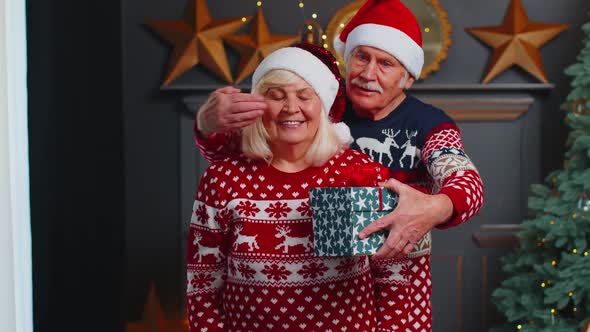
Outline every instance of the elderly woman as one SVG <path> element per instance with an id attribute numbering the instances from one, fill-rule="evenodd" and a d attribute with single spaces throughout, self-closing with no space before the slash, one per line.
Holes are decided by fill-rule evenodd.
<path id="1" fill-rule="evenodd" d="M 301 44 L 296 47 L 283 48 L 266 57 L 253 75 L 253 93 L 261 94 L 269 106 L 262 119 L 242 131 L 242 154 L 211 164 L 200 180 L 191 221 L 187 261 L 187 291 L 190 331 L 366 331 L 381 330 L 402 331 L 409 318 L 396 319 L 396 310 L 408 304 L 404 286 L 408 282 L 404 268 L 405 260 L 371 261 L 366 257 L 318 257 L 313 254 L 313 228 L 308 201 L 309 189 L 315 186 L 336 186 L 346 184 L 345 168 L 363 165 L 383 172 L 384 168 L 360 152 L 348 149 L 350 135 L 343 124 L 332 124 L 328 112 L 334 104 L 342 106 L 338 71 L 332 56 L 326 51 L 307 44 Z M 333 109 L 332 116 L 342 113 Z"/>

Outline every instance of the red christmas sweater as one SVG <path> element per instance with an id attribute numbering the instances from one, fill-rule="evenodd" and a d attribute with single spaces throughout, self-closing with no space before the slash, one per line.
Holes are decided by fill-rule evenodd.
<path id="1" fill-rule="evenodd" d="M 313 254 L 313 228 L 308 199 L 310 187 L 319 186 L 336 186 L 347 181 L 338 169 L 355 165 L 374 165 L 378 170 L 384 167 L 357 151 L 347 149 L 331 159 L 322 167 L 312 167 L 296 173 L 285 173 L 264 162 L 235 157 L 212 163 L 202 176 L 196 195 L 190 227 L 187 258 L 187 299 L 190 331 L 406 331 L 410 323 L 410 312 L 416 310 L 410 298 L 410 283 L 415 273 L 426 273 L 421 269 L 412 271 L 409 258 L 382 260 L 370 260 L 368 256 L 346 257 L 318 257 Z"/>

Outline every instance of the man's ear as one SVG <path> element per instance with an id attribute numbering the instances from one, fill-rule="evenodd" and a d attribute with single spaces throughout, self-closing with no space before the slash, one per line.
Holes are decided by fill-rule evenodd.
<path id="1" fill-rule="evenodd" d="M 407 90 L 411 87 L 415 80 L 415 78 L 411 75 L 409 75 L 408 79 L 406 81 L 405 86 L 405 90 Z"/>

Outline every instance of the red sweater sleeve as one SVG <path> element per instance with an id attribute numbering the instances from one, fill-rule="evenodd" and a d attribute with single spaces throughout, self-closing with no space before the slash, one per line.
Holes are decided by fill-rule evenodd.
<path id="1" fill-rule="evenodd" d="M 434 129 L 427 135 L 421 155 L 421 158 L 434 182 L 433 193 L 439 193 L 447 195 L 452 200 L 454 212 L 450 220 L 437 228 L 444 229 L 459 225 L 465 222 L 475 215 L 481 208 L 483 204 L 483 182 L 475 166 L 465 152 L 458 128 L 454 125 L 446 124 Z"/>
<path id="2" fill-rule="evenodd" d="M 240 149 L 241 137 L 237 131 L 220 133 L 214 133 L 206 137 L 202 137 L 198 132 L 197 119 L 195 119 L 193 131 L 196 144 L 203 157 L 209 162 L 213 162 L 222 160 L 229 156 L 240 154 Z"/>
<path id="3" fill-rule="evenodd" d="M 195 200 L 190 224 L 187 251 L 187 309 L 189 321 L 189 332 L 204 331 L 226 331 L 226 319 L 222 303 L 222 292 L 226 276 L 226 270 L 227 244 L 229 239 L 228 225 L 231 214 L 223 205 L 225 200 L 217 189 L 217 180 L 223 175 L 215 169 L 219 166 L 213 164 L 205 172 L 201 178 Z"/>

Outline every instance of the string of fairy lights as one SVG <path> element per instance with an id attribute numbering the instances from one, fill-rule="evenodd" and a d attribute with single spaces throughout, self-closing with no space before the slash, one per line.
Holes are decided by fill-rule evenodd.
<path id="1" fill-rule="evenodd" d="M 568 252 L 572 255 L 578 255 L 580 252 L 584 257 L 588 257 L 590 255 L 589 251 L 584 251 L 582 254 L 577 248 L 573 248 Z M 553 281 L 549 280 L 544 280 L 539 283 L 539 286 L 543 289 L 551 286 Z M 549 312 L 551 315 L 551 319 L 553 322 L 554 317 L 559 314 L 558 310 L 555 308 L 550 308 Z M 547 241 L 544 237 L 537 244 L 537 248 L 543 249 L 544 245 Z M 557 259 L 553 259 L 550 263 L 552 267 L 556 267 L 559 263 Z M 555 226 L 557 224 L 554 218 L 550 218 L 549 223 L 551 226 Z M 572 213 L 570 217 L 574 221 L 580 216 L 576 213 Z M 521 323 L 516 326 L 517 330 L 521 330 L 526 326 L 522 325 L 525 323 Z M 570 299 L 574 296 L 574 292 L 568 290 L 567 295 Z M 572 313 L 576 313 L 578 309 L 576 306 L 571 307 Z M 555 186 L 558 181 L 554 176 L 551 181 Z M 534 325 L 534 321 L 530 321 L 529 324 Z M 583 211 L 588 212 L 584 209 Z"/>
<path id="2" fill-rule="evenodd" d="M 303 19 L 304 23 L 309 21 L 305 13 L 305 4 L 304 2 L 300 0 L 296 0 L 298 4 L 298 6 L 301 12 L 301 15 Z M 326 38 L 327 40 L 327 35 L 322 32 L 321 33 L 322 46 L 327 49 L 329 45 L 327 43 Z M 311 16 L 313 22 L 318 22 L 315 20 L 317 20 L 319 16 L 317 10 L 313 10 Z M 311 24 L 307 24 L 307 29 L 311 32 L 313 32 L 314 28 L 315 27 Z M 319 26 L 319 22 L 317 25 Z"/>
<path id="3" fill-rule="evenodd" d="M 314 32 L 314 30 L 318 30 L 321 34 L 320 39 L 321 37 L 322 44 L 321 46 L 327 49 L 329 46 L 327 42 L 327 35 L 322 32 L 319 24 L 317 20 L 319 16 L 317 10 L 313 10 L 311 15 L 311 19 L 307 18 L 305 7 L 306 9 L 306 3 L 301 0 L 296 0 L 297 6 L 299 8 L 303 22 L 307 25 L 306 27 L 310 32 Z M 259 0 L 255 3 L 257 7 L 262 7 L 263 3 L 263 0 Z M 242 17 L 242 21 L 246 21 L 246 17 Z M 344 26 L 342 23 L 342 27 Z"/>
<path id="4" fill-rule="evenodd" d="M 303 0 L 295 0 L 296 4 L 300 11 L 303 22 L 302 29 L 304 30 L 307 28 L 308 32 L 307 36 L 304 36 L 302 31 L 300 31 L 301 41 L 306 41 L 317 45 L 327 49 L 329 48 L 329 41 L 327 40 L 327 36 L 324 32 L 321 26 L 317 20 L 319 16 L 317 9 L 312 10 L 311 19 L 307 17 L 306 12 L 306 7 L 310 6 Z M 263 7 L 263 0 L 259 0 L 255 2 L 257 7 Z M 424 30 L 425 33 L 429 33 L 431 31 L 430 27 L 425 27 Z M 340 23 L 340 27 L 341 29 L 345 27 L 345 23 Z M 242 17 L 242 21 L 246 22 L 246 17 Z M 336 65 L 340 65 L 338 61 L 336 61 Z M 316 40 L 315 36 L 317 36 L 317 40 Z"/>

